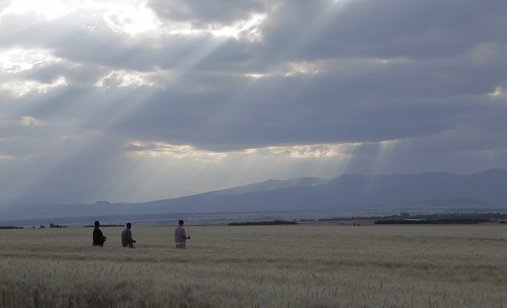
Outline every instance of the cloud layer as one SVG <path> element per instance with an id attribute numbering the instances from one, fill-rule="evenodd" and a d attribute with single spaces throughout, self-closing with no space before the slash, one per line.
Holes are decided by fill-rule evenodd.
<path id="1" fill-rule="evenodd" d="M 487 168 L 507 167 L 507 32 L 507 7 L 500 1 L 422 1 L 410 0 L 224 1 L 220 0 L 162 1 L 12 1 L 0 1 L 0 188 L 4 203 L 20 199 L 53 202 L 85 202 L 101 199 L 141 201 L 192 193 L 266 179 L 302 176 L 332 177 L 345 172 L 377 173 L 434 171 L 471 172 Z"/>

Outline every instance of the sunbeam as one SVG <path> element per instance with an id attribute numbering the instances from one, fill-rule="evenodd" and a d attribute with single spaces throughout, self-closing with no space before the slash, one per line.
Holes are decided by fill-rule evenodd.
<path id="1" fill-rule="evenodd" d="M 503 41 L 504 9 L 496 3 L 464 2 L 459 8 L 443 5 L 435 0 L 406 2 L 334 0 L 300 1 L 179 1 L 139 0 L 0 1 L 0 210 L 4 199 L 62 203 L 95 202 L 92 200 L 143 201 L 184 195 L 274 179 L 307 177 L 333 178 L 346 173 L 378 174 L 437 171 L 464 172 L 507 167 L 505 155 L 507 84 L 505 54 L 507 44 Z"/>

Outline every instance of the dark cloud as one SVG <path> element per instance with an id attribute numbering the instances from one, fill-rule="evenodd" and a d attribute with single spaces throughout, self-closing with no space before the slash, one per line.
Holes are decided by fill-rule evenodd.
<path id="1" fill-rule="evenodd" d="M 212 0 L 192 0 L 183 2 L 177 1 L 149 0 L 148 5 L 161 17 L 170 21 L 189 22 L 199 27 L 213 25 L 213 24 L 226 25 L 244 19 L 249 19 L 253 13 L 264 13 L 267 7 L 273 4 L 266 0 L 245 0 L 230 2 L 232 1 Z"/>
<path id="2" fill-rule="evenodd" d="M 0 166 L 6 170 L 0 177 L 4 192 L 16 188 L 8 181 L 14 174 L 26 180 L 32 171 L 39 174 L 39 180 L 22 186 L 57 197 L 59 189 L 68 201 L 72 195 L 83 200 L 102 196 L 101 184 L 116 180 L 125 161 L 126 144 L 132 140 L 188 145 L 211 151 L 240 151 L 244 148 L 329 143 L 363 143 L 355 147 L 347 170 L 361 172 L 406 172 L 431 170 L 470 171 L 493 167 L 506 167 L 507 97 L 507 7 L 500 1 L 418 1 L 414 0 L 296 1 L 151 1 L 147 4 L 159 17 L 160 29 L 131 35 L 112 28 L 99 12 L 78 11 L 55 19 L 41 18 L 32 13 L 0 17 L 0 53 L 11 48 L 46 50 L 53 61 L 33 63 L 33 68 L 16 72 L 0 71 Z M 235 37 L 215 36 L 210 31 L 250 18 L 255 14 L 265 14 L 265 19 L 258 26 L 256 40 L 247 35 L 250 29 Z M 169 32 L 178 23 L 192 25 L 194 32 Z M 62 76 L 67 84 L 52 88 L 47 88 Z M 11 91 L 24 86 L 30 90 L 25 93 Z M 45 161 L 52 161 L 51 170 L 43 168 Z M 22 123 L 23 117 L 33 117 L 32 122 Z M 10 2 L 0 1 L 0 9 Z M 186 174 L 181 166 L 179 176 Z"/>
<path id="3" fill-rule="evenodd" d="M 400 56 L 418 58 L 453 56 L 475 47 L 479 44 L 494 41 L 505 41 L 507 36 L 501 29 L 506 28 L 505 10 L 500 1 L 488 1 L 484 3 L 473 1 L 413 1 L 392 0 L 388 1 L 344 1 L 348 4 L 342 6 L 338 5 L 331 9 L 321 2 L 315 3 L 284 2 L 277 9 L 275 18 L 271 18 L 262 28 L 267 40 L 277 47 L 279 42 L 283 45 L 300 47 L 295 51 L 286 51 L 304 57 L 334 57 L 341 54 L 381 57 L 395 57 Z"/>

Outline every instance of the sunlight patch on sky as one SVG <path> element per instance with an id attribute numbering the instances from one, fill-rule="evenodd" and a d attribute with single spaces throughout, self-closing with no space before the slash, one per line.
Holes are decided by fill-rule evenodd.
<path id="1" fill-rule="evenodd" d="M 54 20 L 70 14 L 87 15 L 91 16 L 97 14 L 101 16 L 104 21 L 113 31 L 133 35 L 157 30 L 160 27 L 161 23 L 155 13 L 150 9 L 146 7 L 146 1 L 78 1 L 70 1 L 48 0 L 44 1 L 34 0 L 25 0 L 19 1 L 13 0 L 10 5 L 1 12 L 0 17 L 7 15 L 16 15 L 33 14 L 38 17 L 48 20 Z"/>
<path id="2" fill-rule="evenodd" d="M 95 8 L 104 12 L 103 18 L 107 25 L 116 32 L 121 32 L 132 35 L 135 35 L 143 33 L 156 31 L 162 24 L 154 12 L 146 7 L 144 2 L 133 3 L 130 1 L 121 3 L 113 2 L 102 4 L 98 4 Z"/>
<path id="3" fill-rule="evenodd" d="M 46 124 L 41 120 L 31 116 L 24 116 L 19 119 L 19 121 L 20 125 L 24 127 L 45 125 L 43 124 Z"/>
<path id="4" fill-rule="evenodd" d="M 207 34 L 219 37 L 224 37 L 237 39 L 246 39 L 250 41 L 260 41 L 262 37 L 259 27 L 266 18 L 267 14 L 253 14 L 249 19 L 239 20 L 227 25 L 219 24 L 211 24 L 198 28 L 189 23 L 169 21 L 163 22 L 152 9 L 148 8 L 145 1 L 138 0 L 106 1 L 82 1 L 76 0 L 72 1 L 52 0 L 43 1 L 33 0 L 25 0 L 21 1 L 13 0 L 9 6 L 2 10 L 0 16 L 33 14 L 38 18 L 49 20 L 54 20 L 70 14 L 92 16 L 97 15 L 101 17 L 105 24 L 115 32 L 131 35 L 147 34 L 158 34 L 195 35 Z"/>
<path id="5" fill-rule="evenodd" d="M 47 0 L 43 1 L 33 0 L 12 0 L 9 6 L 3 10 L 1 15 L 10 15 L 8 14 L 20 15 L 33 12 L 37 15 L 49 20 L 55 19 L 62 16 L 67 14 L 70 8 L 68 4 L 64 1 L 54 0 Z"/>
<path id="6" fill-rule="evenodd" d="M 354 149 L 361 144 L 357 143 L 331 144 L 304 145 L 284 146 L 274 146 L 258 148 L 253 148 L 235 151 L 217 152 L 197 148 L 190 145 L 175 145 L 162 142 L 151 141 L 147 142 L 137 140 L 133 140 L 128 142 L 126 149 L 136 155 L 148 157 L 162 157 L 187 158 L 202 158 L 220 160 L 230 155 L 243 155 L 272 156 L 278 156 L 283 155 L 295 159 L 302 159 L 343 157 L 350 156 Z"/>
<path id="7" fill-rule="evenodd" d="M 196 160 L 219 160 L 224 158 L 227 155 L 224 153 L 202 150 L 190 145 L 175 145 L 162 142 L 151 141 L 147 142 L 132 140 L 127 143 L 126 149 L 137 156 L 150 157 L 161 157 L 184 158 L 192 158 Z"/>
<path id="8" fill-rule="evenodd" d="M 389 64 L 394 65 L 404 65 L 409 64 L 414 61 L 406 57 L 396 56 L 397 57 L 381 58 L 375 58 L 374 61 L 375 64 L 385 65 Z"/>
<path id="9" fill-rule="evenodd" d="M 36 49 L 14 48 L 9 49 L 0 49 L 0 71 L 7 73 L 14 74 L 33 69 L 35 67 L 41 67 L 60 62 L 64 59 L 53 56 L 51 51 L 46 49 Z"/>
<path id="10" fill-rule="evenodd" d="M 19 80 L 6 82 L 0 84 L 0 93 L 4 93 L 13 96 L 17 97 L 21 97 L 33 93 L 44 94 L 50 91 L 50 90 L 68 85 L 65 77 L 61 76 L 50 83 L 43 83 L 38 81 L 32 80 Z"/>
<path id="11" fill-rule="evenodd" d="M 270 74 L 256 73 L 248 73 L 243 76 L 245 77 L 255 79 L 260 79 L 265 77 L 270 76 Z"/>
<path id="12" fill-rule="evenodd" d="M 348 156 L 352 149 L 356 147 L 359 144 L 346 143 L 348 144 L 327 144 L 307 145 L 285 146 L 278 146 L 262 148 L 258 152 L 274 155 L 285 155 L 291 158 L 296 159 L 322 158 L 326 158 L 341 157 Z"/>
<path id="13" fill-rule="evenodd" d="M 252 42 L 256 42 L 262 40 L 262 34 L 259 30 L 259 26 L 263 23 L 267 16 L 266 14 L 253 14 L 251 18 L 246 20 L 239 20 L 229 25 L 215 24 L 210 24 L 205 27 L 196 27 L 189 23 L 170 23 L 164 26 L 163 32 L 174 35 L 186 35 L 190 36 L 195 35 L 209 34 L 219 38 L 232 38 L 236 40 L 244 39 Z"/>
<path id="14" fill-rule="evenodd" d="M 335 6 L 344 7 L 351 3 L 354 0 L 329 0 L 331 4 L 331 5 Z"/>
<path id="15" fill-rule="evenodd" d="M 313 63 L 305 61 L 303 62 L 293 62 L 288 64 L 288 71 L 283 75 L 287 77 L 301 75 L 314 75 L 319 73 L 321 68 L 321 67 L 320 63 Z"/>
<path id="16" fill-rule="evenodd" d="M 152 79 L 155 73 L 147 73 L 135 71 L 118 70 L 116 71 L 112 71 L 108 74 L 98 80 L 95 84 L 96 87 L 104 88 L 119 87 L 152 87 L 156 85 Z"/>
<path id="17" fill-rule="evenodd" d="M 314 62 L 306 61 L 302 61 L 300 62 L 290 62 L 285 64 L 283 68 L 274 70 L 269 72 L 249 72 L 243 75 L 244 77 L 254 79 L 259 79 L 263 78 L 276 76 L 281 77 L 294 77 L 307 75 L 309 76 L 318 74 L 322 72 L 326 66 L 323 61 Z"/>
<path id="18" fill-rule="evenodd" d="M 237 40 L 243 37 L 251 41 L 260 41 L 262 38 L 262 36 L 258 29 L 259 25 L 266 19 L 266 14 L 254 14 L 250 19 L 246 20 L 241 20 L 237 22 L 231 26 L 227 26 L 210 31 L 212 35 L 219 36 L 232 37 Z"/>
<path id="19" fill-rule="evenodd" d="M 493 97 L 500 97 L 506 94 L 504 93 L 506 92 L 504 92 L 502 87 L 500 86 L 496 86 L 494 90 L 495 91 L 493 91 L 487 94 Z"/>
<path id="20" fill-rule="evenodd" d="M 210 24 L 205 27 L 200 28 L 196 27 L 189 23 L 170 23 L 166 25 L 164 31 L 170 34 L 177 35 L 193 35 L 210 34 L 216 37 L 240 39 L 245 39 L 252 42 L 262 40 L 262 35 L 258 27 L 263 23 L 267 16 L 266 14 L 253 14 L 249 19 L 243 20 L 239 20 L 229 25 L 214 24 Z"/>

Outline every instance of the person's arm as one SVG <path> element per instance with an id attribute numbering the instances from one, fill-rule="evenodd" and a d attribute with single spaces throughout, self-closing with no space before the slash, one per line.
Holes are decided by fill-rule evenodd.
<path id="1" fill-rule="evenodd" d="M 184 228 L 183 231 L 183 237 L 187 239 L 188 239 L 192 238 L 190 236 L 186 234 L 186 230 Z"/>
<path id="2" fill-rule="evenodd" d="M 100 230 L 98 230 L 99 232 L 99 239 L 103 240 L 101 241 L 104 242 L 107 238 L 102 234 L 104 233 Z"/>
<path id="3" fill-rule="evenodd" d="M 127 236 L 126 238 L 128 243 L 132 243 L 132 234 L 130 230 L 127 232 Z"/>

